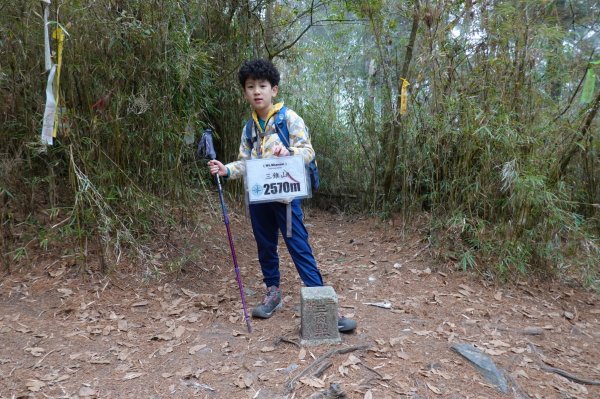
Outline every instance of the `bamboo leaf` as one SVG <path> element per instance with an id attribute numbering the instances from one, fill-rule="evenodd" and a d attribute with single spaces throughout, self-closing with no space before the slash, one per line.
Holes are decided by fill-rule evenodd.
<path id="1" fill-rule="evenodd" d="M 590 103 L 592 99 L 595 86 L 596 75 L 592 68 L 588 68 L 585 79 L 580 100 L 580 104 L 585 104 Z"/>

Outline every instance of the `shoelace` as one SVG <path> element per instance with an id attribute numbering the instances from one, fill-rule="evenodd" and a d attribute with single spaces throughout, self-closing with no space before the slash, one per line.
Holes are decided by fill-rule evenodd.
<path id="1" fill-rule="evenodd" d="M 267 304 L 276 297 L 277 293 L 277 291 L 267 291 L 267 292 L 264 299 L 263 300 L 263 304 L 265 305 Z"/>

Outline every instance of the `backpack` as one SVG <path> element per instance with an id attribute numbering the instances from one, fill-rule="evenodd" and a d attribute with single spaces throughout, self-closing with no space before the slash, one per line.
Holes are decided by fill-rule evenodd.
<path id="1" fill-rule="evenodd" d="M 275 129 L 281 142 L 289 149 L 289 132 L 286 121 L 285 116 L 287 109 L 284 105 L 276 115 L 275 120 Z M 317 166 L 316 159 L 312 159 L 307 166 L 312 192 L 316 191 L 319 187 L 320 183 L 320 179 Z M 245 128 L 245 137 L 249 147 L 253 149 L 252 140 L 252 128 L 254 123 L 253 119 L 249 119 Z"/>

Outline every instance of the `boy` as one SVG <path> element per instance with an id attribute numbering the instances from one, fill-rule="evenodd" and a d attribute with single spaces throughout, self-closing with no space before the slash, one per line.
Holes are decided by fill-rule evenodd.
<path id="1" fill-rule="evenodd" d="M 277 95 L 280 76 L 278 71 L 271 61 L 260 59 L 243 63 L 239 71 L 238 76 L 245 98 L 253 109 L 252 147 L 247 141 L 245 127 L 242 135 L 238 160 L 225 165 L 215 159 L 208 162 L 211 174 L 218 174 L 232 179 L 243 177 L 245 170 L 245 160 L 253 158 L 262 158 L 281 157 L 300 154 L 307 165 L 315 156 L 304 122 L 293 110 L 285 109 L 285 119 L 289 133 L 289 147 L 281 142 L 275 127 L 275 115 L 282 110 L 283 102 L 274 104 L 273 100 Z M 257 245 L 259 261 L 267 291 L 262 303 L 253 309 L 252 316 L 259 318 L 270 318 L 274 312 L 282 306 L 280 286 L 279 258 L 277 251 L 279 230 L 281 231 L 286 245 L 302 281 L 307 287 L 323 286 L 323 281 L 308 241 L 308 233 L 303 222 L 303 215 L 298 198 L 291 202 L 292 218 L 291 223 L 293 234 L 289 238 L 286 234 L 287 203 L 277 202 L 258 203 L 249 205 L 250 216 L 254 235 Z M 338 320 L 338 331 L 349 332 L 356 328 L 356 321 L 339 315 Z"/>

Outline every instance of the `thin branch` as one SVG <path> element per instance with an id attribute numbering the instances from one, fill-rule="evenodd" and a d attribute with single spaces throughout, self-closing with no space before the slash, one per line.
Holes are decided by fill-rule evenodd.
<path id="1" fill-rule="evenodd" d="M 315 0 L 311 1 L 310 12 L 310 19 L 309 24 L 296 38 L 292 43 L 288 45 L 283 47 L 273 54 L 269 54 L 269 59 L 273 59 L 284 51 L 290 48 L 295 45 L 306 32 L 312 27 L 313 23 L 314 1 Z"/>
<path id="2" fill-rule="evenodd" d="M 297 35 L 295 39 L 287 44 L 285 40 L 281 43 L 283 47 L 273 51 L 269 48 L 265 37 L 263 24 L 258 16 L 255 16 L 259 23 L 263 40 L 269 59 L 273 59 L 279 55 L 292 47 L 314 26 L 326 26 L 330 24 L 344 24 L 348 23 L 352 24 L 357 23 L 364 23 L 365 19 L 331 19 L 329 18 L 314 20 L 315 11 L 324 6 L 325 4 L 321 2 L 317 4 L 313 0 L 309 8 L 305 11 L 301 13 L 292 22 L 287 25 L 290 27 L 305 16 L 309 15 L 309 21 L 307 26 Z"/>
<path id="3" fill-rule="evenodd" d="M 589 63 L 592 59 L 595 52 L 595 48 L 590 55 L 590 56 L 587 63 L 586 64 L 583 75 L 579 83 L 568 102 L 567 106 L 565 108 L 561 113 L 554 118 L 552 122 L 554 123 L 555 122 L 570 108 L 572 104 L 574 99 L 578 93 L 580 88 L 582 85 L 585 79 L 587 72 L 588 67 L 589 69 Z"/>
<path id="4" fill-rule="evenodd" d="M 580 384 L 593 385 L 600 385 L 600 380 L 591 380 L 583 378 L 578 377 L 564 370 L 558 368 L 546 366 L 541 366 L 541 369 L 545 371 L 554 373 L 562 376 L 572 381 Z"/>
<path id="5" fill-rule="evenodd" d="M 578 142 L 583 139 L 587 136 L 593 121 L 600 108 L 600 91 L 594 101 L 591 109 L 586 117 L 578 134 L 578 138 L 574 139 L 570 146 L 561 159 L 556 172 L 554 176 L 554 182 L 559 180 L 565 172 L 565 171 L 573 156 L 576 154 L 580 147 L 579 148 Z"/>

